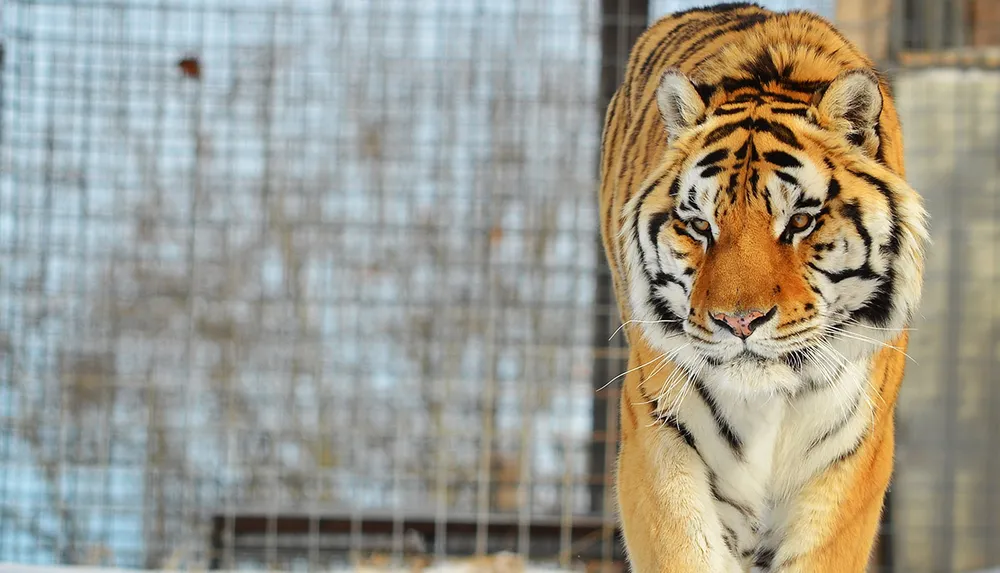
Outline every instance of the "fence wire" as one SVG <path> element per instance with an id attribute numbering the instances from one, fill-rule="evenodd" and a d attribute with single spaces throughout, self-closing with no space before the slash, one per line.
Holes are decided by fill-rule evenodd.
<path id="1" fill-rule="evenodd" d="M 622 340 L 608 338 L 618 325 L 598 237 L 597 164 L 604 107 L 619 79 L 632 41 L 653 18 L 688 5 L 681 1 L 597 0 L 91 0 L 6 0 L 0 17 L 0 562 L 156 568 L 179 567 L 317 569 L 393 563 L 419 567 L 440 559 L 515 552 L 519 559 L 593 571 L 622 569 L 610 481 L 616 450 L 617 386 L 608 382 L 624 369 Z M 853 27 L 891 68 L 903 119 L 911 177 L 935 215 L 925 312 L 913 335 L 910 367 L 900 407 L 896 479 L 879 557 L 882 571 L 971 571 L 1000 563 L 1000 404 L 996 365 L 996 200 L 1000 150 L 1000 73 L 991 54 L 1000 13 L 981 0 L 944 19 L 947 30 L 936 33 L 925 2 L 874 0 L 852 21 L 849 0 L 769 2 L 774 9 L 809 8 Z"/>

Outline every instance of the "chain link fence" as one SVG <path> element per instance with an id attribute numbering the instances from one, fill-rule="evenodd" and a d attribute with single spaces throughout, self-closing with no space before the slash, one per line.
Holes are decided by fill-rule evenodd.
<path id="1" fill-rule="evenodd" d="M 604 107 L 619 79 L 632 41 L 653 18 L 701 2 L 621 0 L 5 0 L 0 15 L 0 562 L 142 568 L 331 568 L 429 563 L 513 551 L 513 568 L 536 562 L 594 571 L 622 568 L 610 483 L 616 449 L 617 386 L 609 381 L 624 369 L 622 340 L 608 338 L 619 325 L 598 236 L 597 164 Z M 882 571 L 969 571 L 1000 565 L 1000 402 L 995 330 L 1000 131 L 999 12 L 991 2 L 769 1 L 775 9 L 808 8 L 837 20 L 892 72 L 906 137 L 910 178 L 928 199 L 934 228 L 925 310 L 913 338 L 911 363 L 900 406 L 897 474 L 877 561 Z"/>

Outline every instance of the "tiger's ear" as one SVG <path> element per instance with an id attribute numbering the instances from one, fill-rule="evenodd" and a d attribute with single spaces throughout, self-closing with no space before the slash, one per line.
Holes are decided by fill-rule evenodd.
<path id="1" fill-rule="evenodd" d="M 668 143 L 672 143 L 680 133 L 694 125 L 705 113 L 705 104 L 692 82 L 682 73 L 675 69 L 668 69 L 663 74 L 656 92 L 656 98 L 659 110 L 666 126 Z"/>
<path id="2" fill-rule="evenodd" d="M 879 146 L 877 126 L 883 103 L 883 99 L 877 76 L 871 70 L 861 69 L 841 73 L 827 88 L 821 97 L 818 107 L 820 118 L 825 119 L 830 129 L 842 134 L 854 145 L 858 147 L 868 156 L 874 157 Z"/>

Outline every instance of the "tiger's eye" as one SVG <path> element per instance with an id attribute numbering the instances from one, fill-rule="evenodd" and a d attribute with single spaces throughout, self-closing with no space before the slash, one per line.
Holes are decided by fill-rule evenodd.
<path id="1" fill-rule="evenodd" d="M 794 231 L 801 231 L 807 228 L 812 222 L 813 218 L 811 215 L 804 213 L 799 213 L 792 216 L 789 222 L 790 229 Z"/>
<path id="2" fill-rule="evenodd" d="M 706 233 L 710 230 L 710 226 L 709 222 L 703 219 L 698 218 L 691 220 L 690 224 L 694 229 L 700 233 Z"/>

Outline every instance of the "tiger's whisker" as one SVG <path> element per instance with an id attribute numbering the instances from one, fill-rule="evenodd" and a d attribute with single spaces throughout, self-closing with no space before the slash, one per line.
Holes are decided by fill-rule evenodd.
<path id="1" fill-rule="evenodd" d="M 603 390 L 612 383 L 620 378 L 625 376 L 632 372 L 633 372 L 651 364 L 656 361 L 661 359 L 668 353 L 664 353 L 655 357 L 651 360 L 644 364 L 637 366 L 622 373 L 616 376 L 610 380 L 604 385 L 596 390 L 597 393 Z"/>
<path id="2" fill-rule="evenodd" d="M 648 324 L 675 323 L 682 322 L 684 321 L 681 319 L 672 320 L 668 319 L 651 321 L 645 320 L 631 319 L 622 323 L 612 334 L 607 341 L 610 341 L 626 326 L 631 323 Z"/>

